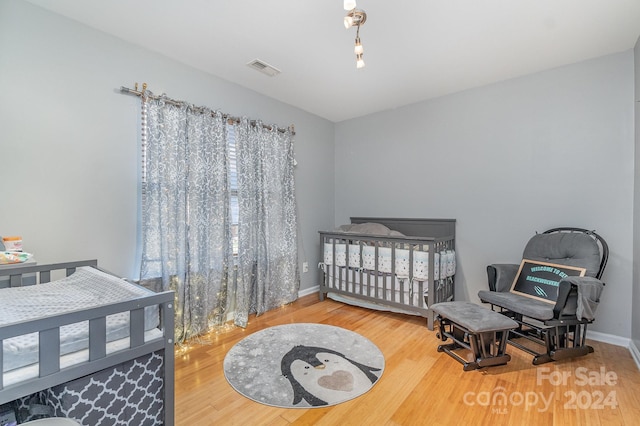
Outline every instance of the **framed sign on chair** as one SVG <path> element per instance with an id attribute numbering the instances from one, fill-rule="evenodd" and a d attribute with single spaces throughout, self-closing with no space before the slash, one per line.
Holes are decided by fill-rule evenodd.
<path id="1" fill-rule="evenodd" d="M 583 277 L 586 272 L 585 268 L 550 263 L 526 259 L 522 259 L 519 269 L 514 280 L 510 292 L 535 299 L 555 305 L 558 295 L 559 282 L 564 278 L 571 276 L 578 276 Z"/>

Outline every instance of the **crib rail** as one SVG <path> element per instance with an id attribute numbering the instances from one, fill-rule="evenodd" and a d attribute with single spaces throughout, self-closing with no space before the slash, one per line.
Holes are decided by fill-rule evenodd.
<path id="1" fill-rule="evenodd" d="M 55 264 L 24 266 L 17 264 L 13 267 L 9 267 L 5 269 L 0 269 L 0 277 L 5 276 L 9 276 L 8 287 L 20 287 L 24 285 L 42 284 L 52 281 L 52 272 L 60 272 L 59 276 L 68 276 L 74 273 L 77 268 L 83 266 L 89 266 L 97 268 L 97 260 L 83 260 L 83 261 L 59 263 Z M 30 277 L 35 279 L 26 279 Z"/>
<path id="2" fill-rule="evenodd" d="M 334 231 L 320 231 L 320 241 L 324 256 L 320 266 L 320 298 L 332 293 L 368 302 L 378 306 L 425 317 L 429 328 L 433 329 L 433 312 L 428 308 L 433 304 L 453 299 L 454 291 L 455 261 L 455 238 L 451 236 L 436 237 L 388 236 L 377 236 Z"/>

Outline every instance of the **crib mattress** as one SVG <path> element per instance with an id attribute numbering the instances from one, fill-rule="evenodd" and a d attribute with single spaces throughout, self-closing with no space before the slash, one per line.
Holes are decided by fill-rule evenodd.
<path id="1" fill-rule="evenodd" d="M 134 285 L 111 275 L 90 267 L 80 267 L 71 276 L 48 283 L 32 286 L 0 289 L 0 298 L 2 305 L 0 312 L 0 326 L 94 307 L 107 304 L 121 302 L 152 294 L 152 291 Z M 6 372 L 38 362 L 38 333 L 32 333 L 7 339 L 3 343 L 3 371 Z M 61 356 L 88 348 L 89 334 L 88 320 L 60 327 L 60 348 Z M 129 336 L 129 311 L 108 316 L 106 321 L 107 335 L 107 342 L 112 342 Z M 158 306 L 145 308 L 145 330 L 150 330 L 158 326 Z"/>

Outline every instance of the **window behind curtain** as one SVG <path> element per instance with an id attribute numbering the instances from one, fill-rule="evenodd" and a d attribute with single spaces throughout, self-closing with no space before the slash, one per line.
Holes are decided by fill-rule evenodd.
<path id="1" fill-rule="evenodd" d="M 233 126 L 226 126 L 226 134 L 228 142 L 229 168 L 230 194 L 231 229 L 233 255 L 236 256 L 238 252 L 238 229 L 239 213 L 237 177 L 235 127 Z M 157 274 L 159 277 L 161 268 L 161 258 L 151 258 L 147 257 L 147 263 L 156 265 L 153 269 L 158 271 Z M 147 188 L 151 186 L 158 187 L 160 183 L 153 181 L 145 181 Z"/>

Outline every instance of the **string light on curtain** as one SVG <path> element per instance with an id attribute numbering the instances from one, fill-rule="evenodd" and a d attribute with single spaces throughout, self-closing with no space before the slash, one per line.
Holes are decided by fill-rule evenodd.
<path id="1" fill-rule="evenodd" d="M 356 56 L 356 67 L 359 69 L 364 67 L 365 65 L 363 58 L 363 52 L 364 50 L 359 35 L 360 26 L 364 24 L 366 21 L 367 16 L 364 10 L 356 9 L 356 2 L 351 0 L 344 0 L 344 9 L 348 11 L 348 12 L 343 21 L 346 29 L 348 29 L 355 26 L 357 28 L 356 33 L 354 52 Z"/>

